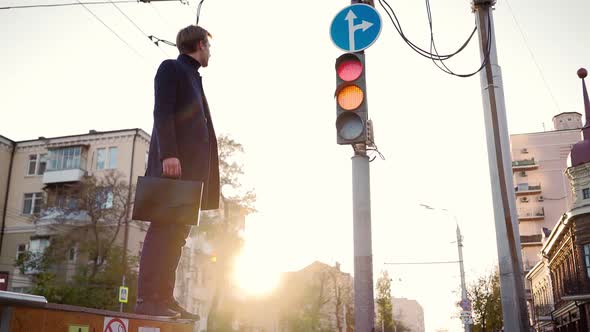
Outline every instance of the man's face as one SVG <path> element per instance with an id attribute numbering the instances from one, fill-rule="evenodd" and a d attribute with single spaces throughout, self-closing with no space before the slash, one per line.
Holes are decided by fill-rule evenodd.
<path id="1" fill-rule="evenodd" d="M 208 66 L 208 62 L 211 55 L 210 52 L 210 44 L 208 40 L 207 38 L 207 40 L 199 42 L 198 53 L 197 52 L 198 60 L 202 67 L 206 67 Z"/>

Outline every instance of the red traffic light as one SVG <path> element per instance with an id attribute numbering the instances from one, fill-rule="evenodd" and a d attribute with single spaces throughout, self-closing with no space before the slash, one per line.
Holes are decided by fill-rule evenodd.
<path id="1" fill-rule="evenodd" d="M 338 77 L 342 80 L 348 82 L 353 81 L 359 78 L 363 70 L 363 66 L 361 62 L 357 57 L 351 55 L 349 56 L 345 56 L 341 57 L 336 65 L 336 69 Z"/>

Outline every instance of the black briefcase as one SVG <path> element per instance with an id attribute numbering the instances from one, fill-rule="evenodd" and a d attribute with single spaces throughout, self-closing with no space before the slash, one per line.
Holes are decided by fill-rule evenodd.
<path id="1" fill-rule="evenodd" d="M 133 208 L 132 219 L 157 223 L 198 225 L 201 200 L 203 188 L 203 183 L 198 181 L 191 181 L 157 177 L 140 176 L 138 179 Z"/>

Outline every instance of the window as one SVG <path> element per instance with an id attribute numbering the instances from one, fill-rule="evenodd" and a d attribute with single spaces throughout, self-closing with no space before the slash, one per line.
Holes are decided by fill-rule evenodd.
<path id="1" fill-rule="evenodd" d="M 18 244 L 17 246 L 17 250 L 16 257 L 17 261 L 23 260 L 25 256 L 27 251 L 27 245 L 25 244 Z"/>
<path id="2" fill-rule="evenodd" d="M 114 199 L 113 193 L 111 188 L 101 188 L 97 193 L 96 202 L 100 207 L 102 209 L 109 209 L 113 207 L 113 197 Z"/>
<path id="3" fill-rule="evenodd" d="M 109 148 L 108 163 L 108 167 L 109 169 L 113 169 L 117 168 L 117 156 L 118 148 L 116 147 L 111 147 Z"/>
<path id="4" fill-rule="evenodd" d="M 109 147 L 107 155 L 107 148 L 97 148 L 97 157 L 96 168 L 97 170 L 108 169 L 112 169 L 117 168 L 118 148 L 116 147 Z"/>
<path id="5" fill-rule="evenodd" d="M 584 188 L 582 191 L 583 195 L 583 199 L 589 199 L 590 197 L 590 188 Z"/>
<path id="6" fill-rule="evenodd" d="M 36 154 L 34 155 L 29 155 L 28 168 L 27 175 L 35 175 L 36 171 L 37 159 L 38 156 Z"/>
<path id="7" fill-rule="evenodd" d="M 590 244 L 586 244 L 583 246 L 584 252 L 584 258 L 586 266 L 587 275 L 590 279 Z"/>
<path id="8" fill-rule="evenodd" d="M 104 169 L 105 169 L 105 167 L 106 161 L 105 163 L 106 157 L 106 149 L 104 148 L 100 148 L 98 149 L 97 150 L 97 159 L 96 168 L 97 170 Z"/>
<path id="9" fill-rule="evenodd" d="M 52 170 L 81 169 L 85 168 L 85 159 L 81 156 L 82 147 L 78 146 L 76 147 L 71 147 L 52 150 L 50 151 L 49 162 L 49 169 Z"/>
<path id="10" fill-rule="evenodd" d="M 37 175 L 41 175 L 44 174 L 45 171 L 47 166 L 47 154 L 40 154 L 39 156 L 39 160 L 37 168 Z"/>
<path id="11" fill-rule="evenodd" d="M 77 255 L 77 251 L 76 247 L 71 247 L 68 251 L 68 261 L 71 262 L 75 262 L 76 260 Z"/>
<path id="12" fill-rule="evenodd" d="M 30 240 L 29 248 L 29 252 L 34 255 L 38 255 L 42 254 L 49 245 L 49 238 L 47 237 L 43 237 L 41 238 L 35 238 Z"/>
<path id="13" fill-rule="evenodd" d="M 23 212 L 22 213 L 26 215 L 35 214 L 39 213 L 41 211 L 41 207 L 43 203 L 43 196 L 41 192 L 37 193 L 25 193 L 24 196 Z"/>
<path id="14" fill-rule="evenodd" d="M 34 155 L 29 155 L 29 157 L 27 167 L 27 175 L 31 176 L 36 175 L 41 175 L 45 172 L 47 161 L 47 155 L 45 154 L 32 154 Z"/>
<path id="15" fill-rule="evenodd" d="M 78 208 L 78 199 L 70 194 L 65 192 L 59 192 L 56 194 L 54 206 L 57 208 L 61 209 L 65 209 L 74 210 Z"/>

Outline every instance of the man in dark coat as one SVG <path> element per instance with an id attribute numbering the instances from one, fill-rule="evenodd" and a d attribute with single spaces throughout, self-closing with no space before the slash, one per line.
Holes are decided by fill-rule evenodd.
<path id="1" fill-rule="evenodd" d="M 199 67 L 207 67 L 210 56 L 209 33 L 201 27 L 192 25 L 179 31 L 176 41 L 180 54 L 176 60 L 166 60 L 162 62 L 155 77 L 155 93 L 154 122 L 149 152 L 146 176 L 165 177 L 202 181 L 204 185 L 201 207 L 202 210 L 218 209 L 219 205 L 220 190 L 217 142 L 199 71 Z M 175 224 L 173 220 L 168 223 L 151 223 L 147 232 L 142 249 L 138 282 L 138 293 L 136 313 L 157 316 L 179 317 L 197 320 L 198 316 L 187 312 L 174 299 L 175 272 L 190 226 Z"/>

